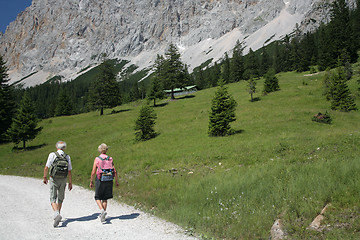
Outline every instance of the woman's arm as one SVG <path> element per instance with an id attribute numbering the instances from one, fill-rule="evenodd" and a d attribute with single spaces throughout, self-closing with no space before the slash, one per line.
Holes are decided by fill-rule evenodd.
<path id="1" fill-rule="evenodd" d="M 116 172 L 115 166 L 113 166 L 114 168 L 114 174 L 116 185 L 117 186 L 119 186 L 118 177 L 117 170 Z"/>
<path id="2" fill-rule="evenodd" d="M 90 188 L 92 188 L 94 186 L 93 181 L 94 176 L 96 173 L 97 166 L 96 165 L 96 158 L 95 158 L 92 171 L 91 173 L 90 184 Z"/>

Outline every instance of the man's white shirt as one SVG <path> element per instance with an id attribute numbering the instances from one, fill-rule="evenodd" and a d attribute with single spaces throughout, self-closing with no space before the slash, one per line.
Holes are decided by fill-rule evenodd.
<path id="1" fill-rule="evenodd" d="M 46 165 L 46 167 L 50 168 L 54 161 L 56 157 L 56 156 L 55 152 L 51 152 L 48 157 Z M 66 159 L 68 160 L 68 169 L 69 171 L 72 170 L 71 160 L 69 155 L 66 155 Z M 61 150 L 57 150 L 57 151 L 59 154 L 64 156 L 65 155 L 64 151 Z"/>

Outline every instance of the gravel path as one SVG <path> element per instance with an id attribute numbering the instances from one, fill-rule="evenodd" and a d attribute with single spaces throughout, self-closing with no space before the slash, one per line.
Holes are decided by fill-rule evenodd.
<path id="1" fill-rule="evenodd" d="M 66 190 L 65 197 L 61 213 L 63 219 L 57 228 L 53 228 L 53 212 L 50 205 L 49 198 L 49 185 L 43 184 L 41 180 L 37 179 L 12 176 L 6 176 L 0 175 L 0 233 L 1 239 L 73 239 L 118 239 L 127 240 L 148 239 L 155 240 L 159 239 L 174 240 L 188 240 L 196 238 L 185 235 L 184 230 L 175 225 L 162 220 L 123 204 L 119 204 L 112 200 L 109 200 L 107 220 L 103 225 L 98 218 L 99 211 L 94 200 L 94 193 L 79 186 L 73 186 L 72 191 Z"/>

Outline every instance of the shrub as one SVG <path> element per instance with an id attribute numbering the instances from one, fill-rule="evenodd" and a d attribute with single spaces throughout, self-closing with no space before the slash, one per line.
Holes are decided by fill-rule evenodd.
<path id="1" fill-rule="evenodd" d="M 327 113 L 323 114 L 319 112 L 320 113 L 316 114 L 312 117 L 312 121 L 318 122 L 321 123 L 331 124 L 332 120 L 331 116 L 326 112 Z"/>

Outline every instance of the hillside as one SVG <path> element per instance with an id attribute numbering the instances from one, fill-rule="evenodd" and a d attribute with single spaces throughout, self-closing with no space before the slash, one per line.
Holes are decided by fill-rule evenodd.
<path id="1" fill-rule="evenodd" d="M 307 76 L 302 73 L 289 72 L 278 75 L 281 90 L 262 97 L 263 79 L 257 80 L 257 102 L 250 102 L 246 81 L 227 85 L 238 104 L 236 112 L 237 121 L 232 124 L 237 134 L 228 137 L 216 138 L 208 137 L 207 133 L 209 109 L 216 88 L 207 89 L 173 101 L 164 100 L 155 110 L 158 117 L 156 125 L 157 137 L 147 142 L 134 142 L 134 122 L 139 113 L 141 102 L 123 105 L 107 112 L 102 116 L 95 112 L 72 116 L 47 119 L 40 124 L 44 129 L 26 151 L 14 149 L 12 144 L 0 145 L 0 174 L 7 174 L 40 177 L 48 154 L 60 138 L 68 143 L 67 153 L 71 155 L 73 166 L 73 182 L 79 185 L 88 186 L 93 160 L 97 153 L 97 146 L 104 141 L 110 146 L 109 154 L 113 156 L 117 167 L 120 171 L 121 185 L 116 191 L 117 200 L 128 203 L 182 226 L 206 239 L 212 237 L 223 239 L 268 239 L 271 227 L 276 219 L 281 218 L 291 239 L 360 239 L 360 177 L 360 131 L 360 111 L 353 111 L 348 113 L 332 111 L 323 95 L 322 82 L 323 73 Z M 306 229 L 327 203 L 332 204 L 319 231 Z M 358 84 L 360 67 L 358 63 L 354 67 L 356 75 L 348 82 L 351 90 L 357 97 L 356 104 L 360 106 Z M 328 111 L 334 122 L 328 125 L 310 121 L 313 115 Z"/>

